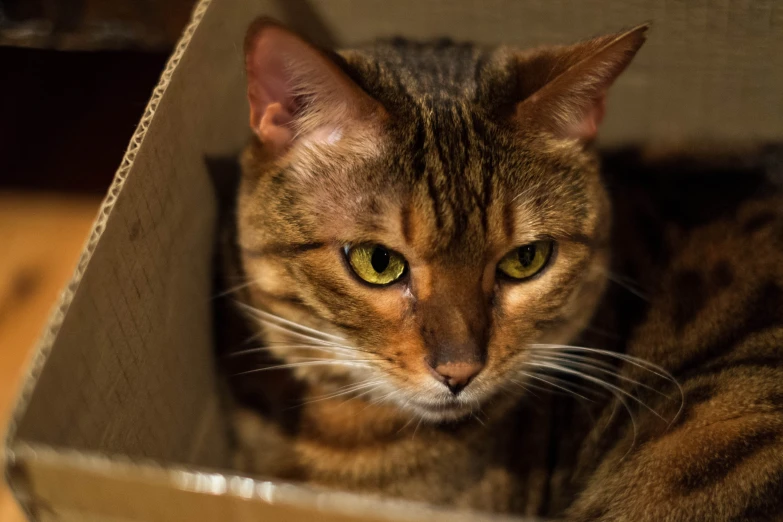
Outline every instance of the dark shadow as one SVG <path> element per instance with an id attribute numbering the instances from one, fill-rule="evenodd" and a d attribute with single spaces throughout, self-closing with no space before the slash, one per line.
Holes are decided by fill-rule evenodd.
<path id="1" fill-rule="evenodd" d="M 96 52 L 62 52 L 46 50 L 0 47 L 0 62 L 2 69 L 0 84 L 0 189 L 30 189 L 51 191 L 105 193 L 119 165 L 167 59 L 167 53 L 144 53 L 128 51 Z"/>
<path id="2" fill-rule="evenodd" d="M 285 431 L 293 433 L 297 430 L 299 421 L 300 385 L 292 377 L 289 371 L 276 371 L 246 373 L 254 369 L 282 363 L 263 350 L 250 353 L 239 354 L 260 347 L 262 343 L 239 308 L 237 301 L 248 301 L 247 288 L 241 286 L 246 282 L 239 255 L 236 226 L 236 201 L 241 175 L 237 156 L 205 157 L 207 169 L 214 188 L 218 211 L 218 222 L 214 252 L 213 307 L 213 339 L 215 350 L 215 364 L 219 375 L 234 401 L 272 419 L 275 424 Z"/>

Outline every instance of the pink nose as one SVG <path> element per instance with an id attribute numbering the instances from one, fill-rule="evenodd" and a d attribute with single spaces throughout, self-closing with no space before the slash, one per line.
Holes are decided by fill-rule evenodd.
<path id="1" fill-rule="evenodd" d="M 432 366 L 428 365 L 431 372 L 436 379 L 442 382 L 456 395 L 469 384 L 469 382 L 483 369 L 483 363 L 477 362 L 448 362 L 439 364 L 433 368 Z"/>

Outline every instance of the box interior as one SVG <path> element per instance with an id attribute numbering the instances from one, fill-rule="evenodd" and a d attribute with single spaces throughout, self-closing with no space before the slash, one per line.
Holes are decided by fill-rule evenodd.
<path id="1" fill-rule="evenodd" d="M 248 138 L 242 48 L 246 27 L 256 15 L 270 15 L 307 35 L 317 43 L 337 48 L 358 45 L 379 37 L 399 35 L 420 39 L 446 35 L 456 39 L 524 47 L 572 41 L 652 20 L 654 24 L 647 44 L 613 89 L 601 140 L 604 145 L 685 140 L 776 140 L 783 136 L 783 52 L 783 5 L 769 0 L 743 4 L 728 1 L 664 2 L 652 0 L 525 1 L 415 0 L 203 0 L 164 72 L 106 198 L 73 279 L 54 312 L 29 371 L 7 439 L 8 479 L 31 511 L 42 493 L 30 471 L 45 462 L 69 463 L 83 453 L 92 459 L 144 459 L 157 464 L 225 469 L 230 467 L 228 430 L 221 409 L 213 360 L 211 311 L 213 256 L 217 202 L 207 166 L 212 160 L 236 157 Z M 79 513 L 89 513 L 92 507 L 81 505 Z"/>

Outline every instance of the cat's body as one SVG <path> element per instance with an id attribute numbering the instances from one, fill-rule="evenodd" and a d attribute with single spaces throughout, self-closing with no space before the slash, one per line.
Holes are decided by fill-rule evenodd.
<path id="1" fill-rule="evenodd" d="M 594 153 L 585 147 L 601 120 L 605 91 L 642 42 L 643 28 L 571 47 L 523 53 L 442 42 L 424 45 L 398 41 L 328 59 L 279 27 L 263 23 L 251 30 L 247 48 L 252 125 L 258 136 L 245 153 L 238 208 L 235 276 L 250 282 L 236 291 L 268 348 L 234 355 L 228 370 L 250 372 L 233 378 L 239 400 L 253 406 L 237 412 L 238 465 L 248 471 L 321 485 L 477 509 L 552 516 L 566 514 L 573 520 L 726 520 L 780 515 L 778 488 L 783 487 L 783 417 L 781 413 L 783 309 L 782 198 L 759 179 L 745 176 L 746 193 L 730 183 L 733 207 L 717 196 L 706 202 L 726 212 L 702 214 L 699 204 L 680 209 L 667 196 L 681 181 L 663 187 L 649 181 L 657 163 L 638 160 L 613 169 L 605 193 Z M 276 360 L 285 366 L 258 373 Z M 753 254 L 740 262 L 736 250 Z M 405 266 L 391 274 L 396 259 Z"/>
<path id="2" fill-rule="evenodd" d="M 628 278 L 643 298 L 616 284 L 604 304 L 618 316 L 600 328 L 620 335 L 613 348 L 667 368 L 681 386 L 685 402 L 669 401 L 649 390 L 639 396 L 657 412 L 673 422 L 670 426 L 643 409 L 636 414 L 636 434 L 628 418 L 598 418 L 590 434 L 580 441 L 580 464 L 568 472 L 581 492 L 570 512 L 585 520 L 778 520 L 783 518 L 783 365 L 783 160 L 781 146 L 729 151 L 717 147 L 645 155 L 615 154 L 604 161 L 613 198 L 616 222 L 614 233 L 615 272 Z M 623 375 L 653 385 L 638 368 L 624 367 Z M 593 335 L 593 346 L 612 346 L 612 342 Z M 674 387 L 655 387 L 675 397 Z"/>

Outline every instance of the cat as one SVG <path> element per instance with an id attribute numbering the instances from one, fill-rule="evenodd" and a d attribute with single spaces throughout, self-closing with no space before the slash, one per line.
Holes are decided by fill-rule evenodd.
<path id="1" fill-rule="evenodd" d="M 696 155 L 617 152 L 600 159 L 593 143 L 604 115 L 607 92 L 645 41 L 648 25 L 570 45 L 524 50 L 440 41 L 419 43 L 396 39 L 338 53 L 322 50 L 274 21 L 262 18 L 249 27 L 245 48 L 252 140 L 242 157 L 242 172 L 224 268 L 239 309 L 254 345 L 241 344 L 222 356 L 235 399 L 236 467 L 248 472 L 311 484 L 470 509 L 587 521 L 770 520 L 783 515 L 783 200 L 765 149 Z"/>

